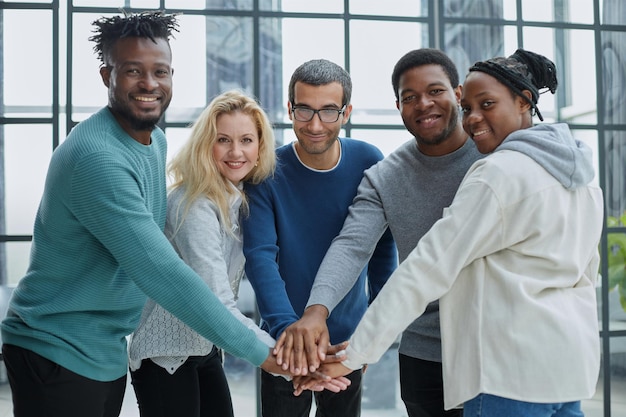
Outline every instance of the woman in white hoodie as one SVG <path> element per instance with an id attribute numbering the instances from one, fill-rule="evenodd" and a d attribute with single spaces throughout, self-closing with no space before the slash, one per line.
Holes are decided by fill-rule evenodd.
<path id="1" fill-rule="evenodd" d="M 598 375 L 600 357 L 595 289 L 599 263 L 598 247 L 603 221 L 603 198 L 601 190 L 591 183 L 594 175 L 590 148 L 572 138 L 569 128 L 564 124 L 532 126 L 532 114 L 542 118 L 537 108 L 539 90 L 547 88 L 554 93 L 557 83 L 555 65 L 545 57 L 519 49 L 513 56 L 479 62 L 472 66 L 464 84 L 461 102 L 464 128 L 482 153 L 490 154 L 470 167 L 451 205 L 391 277 L 365 314 L 350 341 L 344 363 L 324 365 L 319 369 L 327 375 L 340 375 L 378 360 L 401 331 L 423 312 L 429 302 L 440 299 L 445 406 L 449 409 L 464 404 L 464 417 L 581 417 L 580 400 L 593 396 Z"/>

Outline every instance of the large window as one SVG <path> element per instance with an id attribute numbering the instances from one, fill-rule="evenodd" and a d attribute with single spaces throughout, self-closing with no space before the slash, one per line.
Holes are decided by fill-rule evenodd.
<path id="1" fill-rule="evenodd" d="M 98 62 L 88 38 L 91 34 L 91 22 L 103 15 L 118 14 L 121 8 L 131 11 L 154 9 L 180 13 L 180 31 L 173 40 L 174 97 L 162 123 L 170 142 L 170 156 L 175 153 L 188 134 L 187 128 L 213 96 L 231 87 L 241 88 L 258 97 L 274 123 L 279 142 L 286 143 L 294 139 L 286 112 L 287 84 L 292 71 L 305 60 L 323 57 L 339 63 L 351 73 L 354 85 L 352 117 L 342 133 L 377 145 L 386 155 L 410 137 L 401 123 L 390 81 L 393 65 L 406 52 L 417 47 L 443 48 L 457 64 L 462 78 L 473 61 L 513 53 L 519 46 L 550 56 L 557 65 L 560 84 L 556 96 L 542 95 L 541 110 L 547 122 L 560 121 L 569 123 L 577 137 L 589 144 L 596 154 L 597 180 L 606 195 L 607 227 L 600 246 L 602 261 L 598 291 L 603 361 L 596 397 L 583 405 L 588 416 L 626 415 L 626 161 L 626 4 L 621 0 L 324 0 L 312 2 L 294 0 L 58 0 L 54 1 L 0 1 L 0 284 L 11 286 L 19 281 L 28 265 L 32 227 L 50 155 L 74 125 L 107 103 L 107 95 L 98 73 Z M 395 416 L 404 413 L 397 388 L 397 365 L 393 350 L 379 365 L 370 367 L 365 384 L 364 415 L 386 415 L 382 410 L 393 410 Z M 254 370 L 230 357 L 227 362 L 241 416 L 256 408 Z"/>

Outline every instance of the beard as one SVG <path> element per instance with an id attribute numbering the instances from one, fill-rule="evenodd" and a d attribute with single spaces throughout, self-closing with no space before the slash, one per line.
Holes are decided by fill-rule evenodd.
<path id="1" fill-rule="evenodd" d="M 156 118 L 152 118 L 154 117 L 142 119 L 133 117 L 131 118 L 127 117 L 127 115 L 121 115 L 128 120 L 132 128 L 136 131 L 153 131 L 156 126 L 161 119 L 161 117 Z"/>
<path id="2" fill-rule="evenodd" d="M 310 144 L 305 141 L 298 140 L 300 146 L 304 149 L 307 154 L 315 155 L 322 154 L 326 152 L 334 145 L 338 138 L 333 139 L 315 144 Z"/>
<path id="3" fill-rule="evenodd" d="M 163 104 L 158 115 L 148 113 L 146 114 L 142 114 L 134 111 L 127 101 L 120 100 L 114 95 L 111 94 L 109 98 L 109 106 L 114 113 L 119 117 L 125 120 L 132 129 L 136 131 L 152 131 L 160 121 L 165 111 L 169 104 L 169 101 Z"/>
<path id="4" fill-rule="evenodd" d="M 460 121 L 458 106 L 453 106 L 450 115 L 450 119 L 447 125 L 443 131 L 435 137 L 429 138 L 424 138 L 418 135 L 414 132 L 407 128 L 419 142 L 429 145 L 438 145 L 444 142 L 456 129 Z"/>

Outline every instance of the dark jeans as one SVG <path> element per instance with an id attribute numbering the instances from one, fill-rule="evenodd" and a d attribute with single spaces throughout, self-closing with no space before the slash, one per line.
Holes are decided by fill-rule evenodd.
<path id="1" fill-rule="evenodd" d="M 77 374 L 31 351 L 14 345 L 4 344 L 2 350 L 12 394 L 14 417 L 117 417 L 120 413 L 126 386 L 126 375 L 114 381 L 108 382 L 103 382 L 90 379 Z"/>
<path id="2" fill-rule="evenodd" d="M 399 367 L 400 375 L 401 397 L 407 410 L 409 417 L 461 417 L 463 414 L 461 409 L 456 409 L 445 411 L 443 404 L 443 388 L 442 367 L 442 363 L 422 360 L 399 354 Z"/>
<path id="3" fill-rule="evenodd" d="M 180 367 L 173 374 L 169 374 L 165 369 L 148 359 L 143 360 L 141 366 L 138 370 L 131 372 L 132 383 L 138 402 L 141 417 L 170 417 L 174 416 L 195 417 L 233 417 L 233 410 L 231 397 L 220 354 L 218 350 L 214 348 L 210 355 L 204 356 L 192 356 Z"/>
<path id="4" fill-rule="evenodd" d="M 316 399 L 316 417 L 359 417 L 361 413 L 361 384 L 362 374 L 359 370 L 351 373 L 346 377 L 352 381 L 347 390 L 336 393 L 326 390 L 319 392 L 304 391 L 300 396 L 293 396 L 293 383 L 280 376 L 274 376 L 261 370 L 261 393 L 262 417 L 308 417 L 312 406 L 312 395 Z"/>

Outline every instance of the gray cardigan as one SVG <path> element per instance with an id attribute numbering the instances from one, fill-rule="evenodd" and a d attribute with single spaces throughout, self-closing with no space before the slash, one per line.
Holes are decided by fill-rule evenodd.
<path id="1" fill-rule="evenodd" d="M 240 321 L 255 332 L 258 338 L 269 346 L 273 346 L 275 342 L 271 336 L 259 328 L 253 321 L 238 310 L 236 302 L 240 282 L 243 276 L 245 260 L 242 249 L 241 233 L 238 222 L 241 197 L 235 198 L 231 203 L 230 210 L 233 221 L 233 235 L 226 232 L 219 220 L 218 212 L 213 202 L 206 198 L 199 198 L 192 203 L 186 214 L 184 202 L 181 206 L 184 190 L 178 187 L 169 194 L 165 233 L 179 255 L 199 275 L 222 302 Z M 142 314 L 140 324 L 133 335 L 129 346 L 130 366 L 132 370 L 139 368 L 142 359 L 149 358 L 172 374 L 190 356 L 204 356 L 211 352 L 213 345 L 210 341 L 205 339 L 153 301 L 148 300 Z"/>

